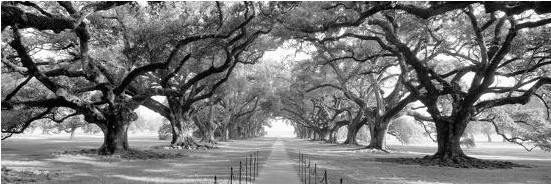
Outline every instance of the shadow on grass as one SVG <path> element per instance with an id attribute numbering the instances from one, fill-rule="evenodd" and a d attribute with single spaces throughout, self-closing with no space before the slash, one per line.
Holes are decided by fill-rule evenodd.
<path id="1" fill-rule="evenodd" d="M 446 167 L 463 168 L 491 169 L 512 169 L 513 167 L 530 168 L 529 166 L 525 165 L 518 164 L 511 162 L 505 161 L 485 160 L 473 158 L 470 158 L 462 160 L 442 160 L 435 158 L 430 157 L 432 156 L 426 156 L 422 158 L 406 158 L 402 157 L 394 158 L 375 158 L 375 161 L 379 162 L 383 162 L 394 163 L 404 165 L 434 166 Z"/>

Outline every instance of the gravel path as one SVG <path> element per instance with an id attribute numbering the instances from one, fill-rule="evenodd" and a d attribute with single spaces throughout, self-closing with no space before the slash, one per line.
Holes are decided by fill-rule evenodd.
<path id="1" fill-rule="evenodd" d="M 297 173 L 294 168 L 294 163 L 288 156 L 284 148 L 282 141 L 278 139 L 273 145 L 271 154 L 268 158 L 265 165 L 264 164 L 264 169 L 260 172 L 256 183 L 263 184 L 287 184 L 300 183 Z"/>

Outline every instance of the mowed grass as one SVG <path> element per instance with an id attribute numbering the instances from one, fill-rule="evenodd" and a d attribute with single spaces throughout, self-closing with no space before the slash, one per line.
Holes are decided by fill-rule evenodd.
<path id="1" fill-rule="evenodd" d="M 64 151 L 74 151 L 98 148 L 102 142 L 102 136 L 79 135 L 71 141 L 67 136 L 35 136 L 12 137 L 1 142 L 1 166 L 18 171 L 48 171 L 50 175 L 49 180 L 39 180 L 40 183 L 213 183 L 214 174 L 218 176 L 218 182 L 225 182 L 231 172 L 229 168 L 233 166 L 236 174 L 241 160 L 244 164 L 245 158 L 259 150 L 259 159 L 264 163 L 271 151 L 271 147 L 276 138 L 259 138 L 244 140 L 232 140 L 228 142 L 219 142 L 218 149 L 204 150 L 172 150 L 158 149 L 154 151 L 169 153 L 183 153 L 183 157 L 172 159 L 148 160 L 127 160 L 114 157 L 104 157 L 92 155 L 66 154 L 55 154 Z M 153 146 L 167 145 L 170 140 L 158 140 L 156 135 L 130 135 L 129 140 L 130 148 L 146 150 Z"/>
<path id="2" fill-rule="evenodd" d="M 327 170 L 330 183 L 339 183 L 339 179 L 343 177 L 343 183 L 350 184 L 379 183 L 468 183 L 497 183 L 501 184 L 514 183 L 551 183 L 551 153 L 538 150 L 527 152 L 521 147 L 507 143 L 478 143 L 475 148 L 463 149 L 467 154 L 474 157 L 485 159 L 509 161 L 529 166 L 532 168 L 492 169 L 467 169 L 432 166 L 404 165 L 392 162 L 386 162 L 384 158 L 413 157 L 421 157 L 436 152 L 436 146 L 428 146 L 420 145 L 414 146 L 392 145 L 388 146 L 395 152 L 389 154 L 379 153 L 357 152 L 353 150 L 361 147 L 354 147 L 321 143 L 322 142 L 293 139 L 286 139 L 284 143 L 290 158 L 298 162 L 298 150 L 306 154 L 306 158 L 310 158 L 312 166 L 316 162 L 320 174 Z"/>

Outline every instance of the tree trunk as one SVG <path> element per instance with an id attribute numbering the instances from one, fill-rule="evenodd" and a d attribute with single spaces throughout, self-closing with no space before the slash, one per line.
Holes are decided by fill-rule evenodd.
<path id="1" fill-rule="evenodd" d="M 227 123 L 226 125 L 222 125 L 222 127 L 220 131 L 221 134 L 220 141 L 228 141 L 229 139 L 229 129 Z"/>
<path id="2" fill-rule="evenodd" d="M 74 133 L 75 135 L 76 128 L 71 128 L 70 134 L 70 138 L 68 138 L 72 140 L 74 137 Z"/>
<path id="3" fill-rule="evenodd" d="M 127 133 L 129 125 L 129 122 L 120 121 L 116 120 L 111 120 L 111 121 L 102 126 L 100 126 L 104 134 L 104 141 L 102 146 L 98 150 L 98 154 L 103 155 L 109 155 L 123 153 L 129 150 Z"/>
<path id="4" fill-rule="evenodd" d="M 201 135 L 200 135 L 202 139 L 201 139 L 200 143 L 208 146 L 212 146 L 215 144 L 216 144 L 214 137 L 214 132 L 216 128 L 213 125 L 210 121 L 202 121 L 197 117 L 192 118 L 194 119 L 195 125 L 199 128 Z"/>
<path id="5" fill-rule="evenodd" d="M 328 128 L 323 128 L 325 129 L 321 129 L 319 132 L 319 140 L 322 141 L 326 141 L 328 140 L 329 132 Z"/>
<path id="6" fill-rule="evenodd" d="M 206 125 L 204 131 L 202 135 L 202 140 L 200 142 L 212 145 L 215 144 L 217 144 L 214 137 L 214 133 L 215 129 L 214 126 L 211 125 L 211 123 L 206 123 L 210 125 Z"/>
<path id="7" fill-rule="evenodd" d="M 358 143 L 356 137 L 359 131 L 363 124 L 362 122 L 357 121 L 348 125 L 348 129 L 347 136 L 346 140 L 342 143 L 344 144 L 353 145 L 358 145 Z"/>
<path id="8" fill-rule="evenodd" d="M 438 151 L 432 157 L 437 158 L 443 161 L 448 160 L 452 160 L 456 161 L 461 158 L 470 158 L 465 155 L 460 146 L 460 139 L 466 127 L 470 117 L 460 117 L 455 119 L 455 121 L 436 121 L 437 138 L 438 146 Z"/>
<path id="9" fill-rule="evenodd" d="M 185 149 L 195 149 L 201 146 L 194 141 L 193 136 L 193 131 L 191 127 L 191 122 L 189 122 L 186 117 L 181 116 L 177 116 L 179 117 L 172 118 L 171 122 L 172 130 L 173 133 L 172 136 L 171 146 L 173 147 Z"/>
<path id="10" fill-rule="evenodd" d="M 486 133 L 487 139 L 488 142 L 492 142 L 492 139 L 490 134 L 488 133 Z"/>
<path id="11" fill-rule="evenodd" d="M 387 150 L 385 137 L 390 123 L 390 120 L 384 121 L 380 120 L 377 124 L 375 122 L 373 126 L 369 126 L 370 130 L 370 144 L 366 147 L 372 149 Z"/>
<path id="12" fill-rule="evenodd" d="M 338 128 L 336 127 L 333 128 L 328 131 L 328 136 L 329 136 L 328 140 L 325 141 L 328 143 L 334 144 L 337 143 L 336 138 L 336 133 L 338 132 Z"/>

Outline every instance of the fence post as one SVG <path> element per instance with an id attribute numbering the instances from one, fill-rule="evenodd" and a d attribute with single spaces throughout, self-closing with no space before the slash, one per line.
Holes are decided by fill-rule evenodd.
<path id="1" fill-rule="evenodd" d="M 248 159 L 246 156 L 245 166 L 246 170 L 245 168 L 245 176 L 244 174 L 245 179 L 245 183 L 247 184 L 248 182 L 248 177 L 247 179 L 248 175 Z"/>
<path id="2" fill-rule="evenodd" d="M 299 176 L 301 180 L 302 178 L 302 153 L 301 155 L 300 151 L 298 151 L 298 174 L 299 172 L 298 178 Z"/>
<path id="3" fill-rule="evenodd" d="M 230 184 L 232 184 L 233 178 L 233 167 L 231 167 L 230 170 Z"/>
<path id="4" fill-rule="evenodd" d="M 307 161 L 309 161 L 308 164 L 308 184 L 312 183 L 311 182 L 311 172 L 310 167 L 311 169 L 310 164 L 310 159 Z"/>
<path id="5" fill-rule="evenodd" d="M 215 174 L 214 179 L 214 184 L 217 184 L 217 176 Z"/>
<path id="6" fill-rule="evenodd" d="M 317 163 L 315 163 L 314 172 L 315 179 L 315 183 L 313 184 L 317 184 Z"/>
<path id="7" fill-rule="evenodd" d="M 249 174 L 250 178 L 249 176 L 249 181 L 252 181 L 252 160 L 253 162 L 252 158 L 252 154 L 251 153 L 249 160 L 249 172 L 250 170 Z"/>
<path id="8" fill-rule="evenodd" d="M 254 172 L 253 176 L 253 180 L 256 181 L 256 176 L 258 171 L 257 170 L 257 157 L 256 155 L 254 157 L 253 171 L 254 170 L 253 174 Z M 252 153 L 255 154 L 256 154 L 257 153 Z"/>
<path id="9" fill-rule="evenodd" d="M 306 184 L 307 180 L 306 179 L 306 163 L 304 162 L 303 165 L 303 173 L 304 183 Z M 303 161 L 305 161 L 304 157 L 303 160 Z"/>
<path id="10" fill-rule="evenodd" d="M 343 182 L 343 179 L 341 177 L 340 179 L 340 184 L 344 183 Z"/>
<path id="11" fill-rule="evenodd" d="M 325 183 L 326 184 L 328 183 L 327 172 L 326 168 L 324 171 L 324 175 Z"/>
<path id="12" fill-rule="evenodd" d="M 258 151 L 256 151 L 256 174 L 258 177 L 258 162 L 261 160 L 258 160 Z"/>
<path id="13" fill-rule="evenodd" d="M 242 179 L 241 178 L 242 173 L 241 175 L 242 172 L 242 163 L 240 160 L 239 165 L 239 184 L 241 184 Z"/>

